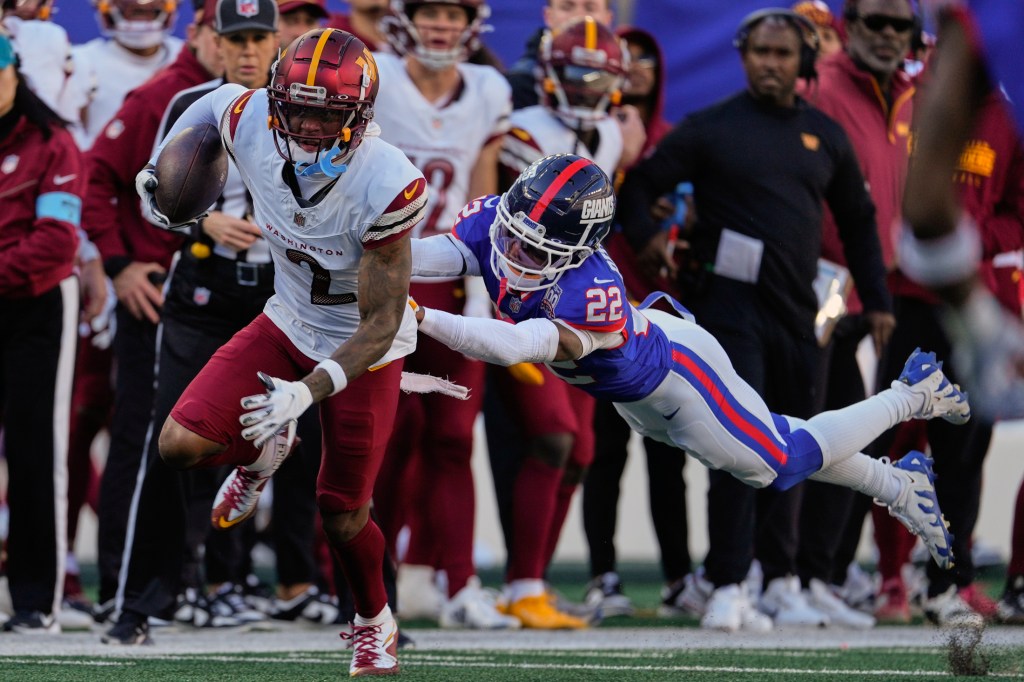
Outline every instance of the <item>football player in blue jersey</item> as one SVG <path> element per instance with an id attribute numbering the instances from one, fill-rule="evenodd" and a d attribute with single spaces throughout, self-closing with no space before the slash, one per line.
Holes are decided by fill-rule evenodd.
<path id="1" fill-rule="evenodd" d="M 971 417 L 966 395 L 946 379 L 933 353 L 914 352 L 892 388 L 840 410 L 821 413 L 806 421 L 771 413 L 760 396 L 736 373 L 721 345 L 669 296 L 655 293 L 637 307 L 628 302 L 620 272 L 600 244 L 612 227 L 616 201 L 611 181 L 593 162 L 572 154 L 543 157 L 527 168 L 504 195 L 475 199 L 462 210 L 451 233 L 413 241 L 413 274 L 430 277 L 481 275 L 497 311 L 497 319 L 468 318 L 422 307 L 416 309 L 420 331 L 469 356 L 500 365 L 544 361 L 555 375 L 599 398 L 609 400 L 636 432 L 683 449 L 710 468 L 725 470 L 754 487 L 774 486 L 785 489 L 807 478 L 843 485 L 872 496 L 925 542 L 937 564 L 951 567 L 950 537 L 935 497 L 931 459 L 915 451 L 893 464 L 859 453 L 878 435 L 904 420 L 940 418 L 960 425 Z M 664 300 L 672 314 L 650 306 Z"/>

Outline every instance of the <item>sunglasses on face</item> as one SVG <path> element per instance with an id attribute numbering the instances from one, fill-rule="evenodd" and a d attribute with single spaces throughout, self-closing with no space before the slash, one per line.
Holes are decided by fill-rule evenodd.
<path id="1" fill-rule="evenodd" d="M 914 26 L 914 20 L 910 18 L 896 17 L 878 14 L 873 14 L 869 15 L 862 15 L 858 17 L 861 23 L 872 32 L 881 33 L 887 26 L 892 27 L 895 32 L 900 33 L 908 32 Z"/>

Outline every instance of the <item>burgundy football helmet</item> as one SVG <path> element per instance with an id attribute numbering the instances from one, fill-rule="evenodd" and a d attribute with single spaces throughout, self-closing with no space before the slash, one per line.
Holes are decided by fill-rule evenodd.
<path id="1" fill-rule="evenodd" d="M 590 129 L 605 116 L 610 106 L 619 103 L 628 68 L 629 53 L 624 43 L 608 28 L 588 16 L 567 23 L 562 28 L 547 31 L 542 38 L 539 51 L 538 65 L 543 104 L 551 110 L 572 129 Z"/>
<path id="2" fill-rule="evenodd" d="M 97 20 L 104 35 L 112 38 L 125 47 L 133 49 L 146 49 L 159 45 L 173 29 L 176 20 L 177 0 L 93 0 L 97 13 Z"/>
<path id="3" fill-rule="evenodd" d="M 393 50 L 401 57 L 411 53 L 422 63 L 429 68 L 440 69 L 465 60 L 480 47 L 480 35 L 491 30 L 491 26 L 484 23 L 490 16 L 490 6 L 483 0 L 390 0 L 390 12 L 382 21 L 382 27 Z M 425 46 L 413 23 L 412 18 L 417 8 L 425 4 L 452 5 L 464 8 L 468 16 L 468 23 L 451 49 L 435 49 Z"/>
<path id="4" fill-rule="evenodd" d="M 24 20 L 40 20 L 44 21 L 52 19 L 53 9 L 53 0 L 3 0 L 2 7 L 5 14 L 9 14 Z"/>
<path id="5" fill-rule="evenodd" d="M 359 145 L 374 114 L 373 107 L 379 86 L 376 62 L 368 49 L 362 41 L 346 31 L 330 28 L 319 28 L 308 32 L 293 41 L 272 68 L 271 80 L 267 87 L 270 111 L 269 125 L 273 131 L 278 153 L 291 163 L 297 162 L 295 144 L 317 145 L 316 161 L 321 153 L 337 147 L 343 160 Z M 303 132 L 297 122 L 304 119 L 314 119 L 324 123 L 325 134 Z"/>

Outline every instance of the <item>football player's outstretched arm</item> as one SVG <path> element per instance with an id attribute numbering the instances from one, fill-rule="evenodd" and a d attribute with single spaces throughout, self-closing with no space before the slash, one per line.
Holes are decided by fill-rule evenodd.
<path id="1" fill-rule="evenodd" d="M 459 240 L 451 235 L 445 234 L 432 236 L 424 239 L 412 239 L 412 275 L 422 277 L 450 278 L 460 276 L 472 276 L 480 274 L 480 266 L 475 255 Z"/>
<path id="2" fill-rule="evenodd" d="M 416 314 L 420 331 L 453 349 L 466 355 L 489 363 L 505 366 L 526 362 L 544 362 L 577 360 L 595 351 L 621 344 L 622 336 L 616 333 L 597 333 L 574 329 L 561 321 L 536 318 L 513 324 L 501 320 L 465 317 L 433 309 L 417 307 Z"/>

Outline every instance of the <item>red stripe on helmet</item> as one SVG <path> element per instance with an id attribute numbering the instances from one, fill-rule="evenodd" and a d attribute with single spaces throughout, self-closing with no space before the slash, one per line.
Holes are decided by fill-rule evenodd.
<path id="1" fill-rule="evenodd" d="M 530 219 L 538 221 L 556 194 L 575 174 L 579 170 L 585 166 L 592 163 L 589 159 L 581 158 L 569 165 L 552 183 L 551 183 L 529 215 Z"/>

